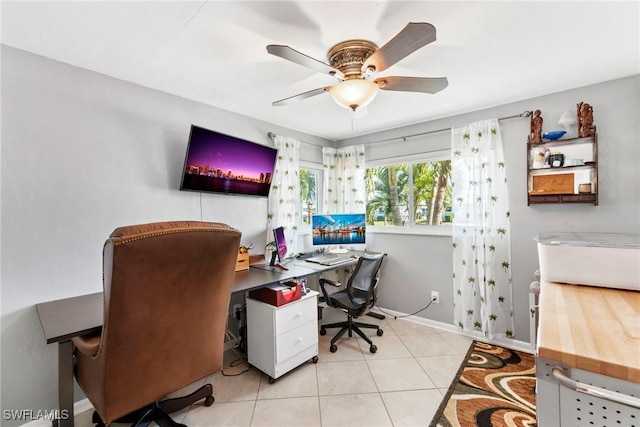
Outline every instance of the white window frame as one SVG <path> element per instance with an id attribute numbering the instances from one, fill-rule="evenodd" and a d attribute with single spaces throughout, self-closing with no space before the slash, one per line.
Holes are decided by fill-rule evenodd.
<path id="1" fill-rule="evenodd" d="M 452 236 L 452 228 L 450 224 L 440 225 L 415 225 L 412 218 L 410 225 L 389 227 L 379 226 L 367 226 L 367 232 L 383 234 L 418 235 Z M 447 149 L 405 156 L 399 156 L 371 161 L 366 161 L 366 168 L 392 165 L 405 164 L 411 165 L 419 163 L 425 163 L 446 160 L 451 160 L 451 151 Z M 409 191 L 409 212 L 413 212 L 413 192 Z M 409 168 L 409 181 L 413 187 L 413 168 Z"/>
<path id="2" fill-rule="evenodd" d="M 316 210 L 320 213 L 317 208 L 322 206 L 323 199 L 322 201 L 324 183 L 323 166 L 322 164 L 315 163 L 301 160 L 299 163 L 299 169 L 312 170 L 316 172 Z M 304 235 L 311 234 L 311 224 L 305 224 L 301 222 L 298 226 L 298 235 Z M 301 205 L 299 207 L 300 213 L 302 213 L 302 200 L 300 201 Z M 299 217 L 302 218 L 302 215 Z"/>

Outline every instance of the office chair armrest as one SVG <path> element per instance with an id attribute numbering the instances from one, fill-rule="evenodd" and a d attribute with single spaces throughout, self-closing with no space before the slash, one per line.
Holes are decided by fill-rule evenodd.
<path id="1" fill-rule="evenodd" d="M 72 337 L 72 342 L 75 347 L 79 351 L 84 354 L 91 357 L 97 355 L 100 345 L 101 339 L 101 335 L 88 335 L 84 336 Z"/>
<path id="2" fill-rule="evenodd" d="M 333 281 L 328 279 L 322 278 L 320 278 L 319 281 L 320 288 L 322 292 L 323 296 L 321 300 L 327 304 L 328 306 L 333 307 L 333 305 L 329 297 L 329 295 L 326 289 L 325 288 L 325 284 L 332 285 L 330 286 L 336 287 L 340 287 L 341 283 Z"/>
<path id="3" fill-rule="evenodd" d="M 324 285 L 325 283 L 335 287 L 339 287 L 343 285 L 339 282 L 334 281 L 329 279 L 324 278 L 320 278 L 319 281 L 320 285 Z"/>

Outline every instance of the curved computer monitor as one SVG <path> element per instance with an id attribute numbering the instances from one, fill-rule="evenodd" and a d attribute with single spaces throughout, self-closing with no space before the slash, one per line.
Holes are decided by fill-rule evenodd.
<path id="1" fill-rule="evenodd" d="M 312 215 L 312 242 L 314 246 L 325 246 L 330 249 L 334 248 L 353 249 L 363 249 L 366 242 L 366 218 L 365 213 L 360 213 L 346 214 L 342 213 L 340 214 L 316 214 Z"/>

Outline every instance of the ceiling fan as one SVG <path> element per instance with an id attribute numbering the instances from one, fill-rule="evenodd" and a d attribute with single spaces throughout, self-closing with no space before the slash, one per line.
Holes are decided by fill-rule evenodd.
<path id="1" fill-rule="evenodd" d="M 418 77 L 390 76 L 374 78 L 375 74 L 383 71 L 420 48 L 436 40 L 436 29 L 432 24 L 420 22 L 411 22 L 394 37 L 380 48 L 370 41 L 358 39 L 345 41 L 337 44 L 329 50 L 327 56 L 329 64 L 313 58 L 285 45 L 268 45 L 266 49 L 269 53 L 319 72 L 328 74 L 337 78 L 339 82 L 335 85 L 322 87 L 273 102 L 273 106 L 280 106 L 328 92 L 338 104 L 355 112 L 359 108 L 364 107 L 372 101 L 379 90 L 418 92 L 434 94 L 449 86 L 447 77 L 428 78 Z"/>

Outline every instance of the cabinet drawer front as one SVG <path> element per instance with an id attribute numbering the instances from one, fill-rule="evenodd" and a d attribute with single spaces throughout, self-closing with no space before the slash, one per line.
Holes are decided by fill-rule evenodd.
<path id="1" fill-rule="evenodd" d="M 545 196 L 541 195 L 534 195 L 530 193 L 529 195 L 529 199 L 531 202 L 538 203 L 559 203 L 560 199 L 560 195 L 549 195 Z"/>
<path id="2" fill-rule="evenodd" d="M 570 195 L 562 196 L 562 201 L 565 202 L 590 202 L 595 201 L 596 197 L 595 198 L 595 194 L 581 194 L 577 195 Z"/>
<path id="3" fill-rule="evenodd" d="M 278 336 L 313 320 L 317 318 L 317 297 L 312 297 L 287 304 L 277 309 L 275 314 L 276 318 L 275 321 L 276 328 L 275 335 Z"/>
<path id="4" fill-rule="evenodd" d="M 317 346 L 318 340 L 317 321 L 313 321 L 307 323 L 276 338 L 276 363 L 281 363 L 293 356 L 314 345 Z"/>

